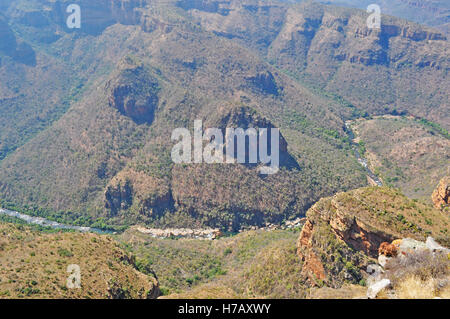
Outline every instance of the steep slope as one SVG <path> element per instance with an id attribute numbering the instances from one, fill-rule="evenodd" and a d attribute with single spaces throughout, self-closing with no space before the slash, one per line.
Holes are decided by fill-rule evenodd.
<path id="1" fill-rule="evenodd" d="M 91 234 L 69 233 L 43 234 L 23 226 L 17 226 L 10 224 L 0 223 L 0 231 L 2 235 L 0 241 L 0 298 L 106 298 L 110 299 L 123 298 L 156 298 L 159 294 L 158 284 L 155 278 L 143 274 L 137 271 L 134 259 L 118 247 L 118 244 L 109 237 Z M 78 265 L 80 270 L 81 288 L 67 288 L 66 283 L 70 274 L 67 270 L 69 265 Z"/>
<path id="2" fill-rule="evenodd" d="M 298 253 L 303 262 L 302 274 L 308 278 L 310 285 L 326 285 L 330 287 L 340 287 L 346 282 L 357 283 L 365 277 L 364 273 L 369 262 L 378 257 L 378 249 L 382 242 L 391 242 L 395 239 L 406 237 L 424 241 L 427 236 L 432 236 L 445 245 L 449 246 L 448 228 L 450 221 L 449 215 L 416 201 L 410 200 L 395 190 L 384 187 L 368 187 L 344 193 L 339 193 L 332 197 L 322 199 L 313 206 L 307 213 L 307 220 L 298 239 Z"/>
<path id="3" fill-rule="evenodd" d="M 355 190 L 319 200 L 308 212 L 301 230 L 297 228 L 282 230 L 256 230 L 246 231 L 233 236 L 225 236 L 210 240 L 180 238 L 174 239 L 160 239 L 141 232 L 136 228 L 129 229 L 118 237 L 129 250 L 141 258 L 143 265 L 148 264 L 157 272 L 165 298 L 335 298 L 366 297 L 369 283 L 374 279 L 369 277 L 366 266 L 377 263 L 380 243 L 394 239 L 414 238 L 422 241 L 429 236 L 436 238 L 443 244 L 448 246 L 448 228 L 450 220 L 448 215 L 418 201 L 409 199 L 394 189 L 383 187 L 369 187 Z M 408 256 L 403 265 L 399 260 L 392 259 L 392 268 L 386 267 L 386 274 L 393 280 L 395 289 L 400 288 L 403 279 L 409 279 L 409 271 L 422 274 L 424 279 L 438 275 L 433 269 L 448 275 L 448 258 L 441 261 L 431 255 L 401 255 Z M 440 283 L 439 289 L 448 291 L 448 280 Z M 425 286 L 426 297 L 438 292 Z M 399 296 L 408 295 L 398 290 Z M 411 297 L 417 291 L 410 291 Z"/>
<path id="4" fill-rule="evenodd" d="M 215 240 L 181 239 L 158 239 L 138 232 L 134 229 L 129 229 L 119 236 L 118 240 L 127 244 L 128 249 L 142 260 L 143 264 L 151 265 L 157 274 L 163 294 L 162 298 L 300 298 L 304 297 L 306 288 L 301 273 L 301 260 L 296 254 L 296 240 L 299 234 L 299 228 L 287 230 L 259 230 L 247 231 L 233 236 L 221 237 Z"/>

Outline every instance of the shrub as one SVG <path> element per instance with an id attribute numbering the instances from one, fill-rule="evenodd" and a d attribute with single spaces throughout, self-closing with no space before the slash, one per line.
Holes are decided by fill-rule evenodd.
<path id="1" fill-rule="evenodd" d="M 64 248 L 60 248 L 59 250 L 58 248 L 58 254 L 62 257 L 72 257 L 73 255 L 73 253 L 68 250 Z"/>
<path id="2" fill-rule="evenodd" d="M 436 289 L 436 279 L 430 278 L 424 282 L 419 276 L 409 276 L 400 282 L 395 289 L 397 297 L 401 299 L 431 299 L 437 296 Z"/>
<path id="3" fill-rule="evenodd" d="M 416 292 L 411 292 L 411 294 L 419 294 L 418 289 L 431 289 L 431 283 L 435 284 L 439 281 L 445 282 L 450 273 L 450 261 L 445 254 L 433 253 L 427 250 L 422 251 L 417 251 L 408 255 L 395 258 L 389 260 L 386 266 L 386 277 L 390 279 L 396 292 L 399 288 L 406 297 L 407 295 L 403 290 L 409 286 L 412 289 L 416 289 Z M 422 294 L 430 294 L 433 292 L 429 291 L 427 292 L 422 292 Z"/>

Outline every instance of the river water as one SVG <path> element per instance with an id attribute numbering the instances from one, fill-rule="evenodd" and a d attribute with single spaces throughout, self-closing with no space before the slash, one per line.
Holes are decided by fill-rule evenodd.
<path id="1" fill-rule="evenodd" d="M 70 230 L 74 230 L 82 232 L 91 232 L 101 234 L 110 234 L 114 232 L 108 231 L 96 228 L 89 227 L 75 226 L 63 224 L 53 221 L 40 217 L 36 217 L 28 215 L 14 211 L 9 210 L 0 208 L 0 215 L 4 215 L 21 219 L 30 224 L 34 224 L 55 229 Z"/>
<path id="2" fill-rule="evenodd" d="M 347 121 L 345 124 L 346 128 L 346 132 L 348 136 L 355 154 L 355 156 L 360 164 L 364 167 L 367 174 L 378 186 L 383 186 L 383 184 L 381 180 L 376 176 L 370 168 L 369 168 L 367 159 L 363 157 L 360 153 L 358 145 L 354 142 L 355 136 L 355 135 L 351 128 L 350 124 Z"/>

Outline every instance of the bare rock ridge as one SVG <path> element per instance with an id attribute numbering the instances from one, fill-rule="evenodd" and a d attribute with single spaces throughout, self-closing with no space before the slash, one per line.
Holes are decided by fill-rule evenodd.
<path id="1" fill-rule="evenodd" d="M 378 2 L 381 7 L 384 14 L 399 17 L 436 28 L 448 34 L 450 30 L 449 27 L 450 22 L 449 18 L 450 8 L 448 1 L 444 0 L 383 0 Z M 357 8 L 364 10 L 371 2 L 367 0 L 319 0 L 320 3 Z"/>
<path id="2" fill-rule="evenodd" d="M 268 142 L 267 146 L 269 155 L 271 152 L 271 134 L 270 129 L 275 128 L 274 124 L 257 113 L 256 111 L 249 107 L 245 106 L 235 106 L 228 110 L 224 113 L 220 113 L 220 120 L 212 120 L 211 125 L 212 127 L 216 127 L 222 130 L 223 137 L 226 133 L 226 128 L 241 128 L 245 130 L 249 128 L 268 128 L 268 134 L 267 136 Z M 299 165 L 293 156 L 288 151 L 288 145 L 286 140 L 280 132 L 279 142 L 280 164 L 281 167 L 285 167 L 291 169 L 293 168 L 300 169 Z M 248 163 L 249 154 L 248 143 L 246 143 L 246 163 Z M 236 159 L 236 153 L 232 155 Z M 260 146 L 258 141 L 258 150 Z M 260 161 L 258 154 L 258 161 Z"/>
<path id="3" fill-rule="evenodd" d="M 268 71 L 266 72 L 258 73 L 258 74 L 252 77 L 248 77 L 246 81 L 249 81 L 251 85 L 253 85 L 256 90 L 259 90 L 267 94 L 279 95 L 282 88 L 278 87 L 278 86 L 272 73 Z"/>
<path id="4" fill-rule="evenodd" d="M 434 191 L 432 195 L 432 200 L 436 208 L 442 209 L 450 204 L 450 176 L 445 176 L 447 177 L 442 178 L 437 187 Z"/>
<path id="5" fill-rule="evenodd" d="M 374 260 L 378 257 L 380 245 L 385 242 L 390 242 L 399 238 L 411 238 L 424 241 L 429 234 L 436 236 L 441 243 L 448 243 L 448 238 L 440 232 L 449 221 L 449 217 L 436 210 L 408 199 L 394 190 L 383 187 L 370 187 L 343 193 L 339 193 L 332 197 L 322 199 L 314 205 L 306 214 L 307 220 L 298 239 L 298 254 L 304 263 L 302 272 L 312 286 L 324 283 L 330 287 L 339 288 L 345 283 L 358 283 L 364 276 L 365 270 L 369 262 Z M 425 213 L 426 218 L 417 216 L 417 212 Z"/>
<path id="6" fill-rule="evenodd" d="M 86 34 L 99 35 L 108 27 L 117 23 L 125 25 L 139 25 L 145 32 L 151 32 L 158 28 L 163 29 L 170 28 L 168 23 L 147 12 L 146 8 L 148 4 L 154 4 L 154 1 L 142 0 L 101 0 L 95 1 L 85 0 L 81 0 L 76 2 L 82 9 L 82 28 L 74 30 Z M 19 24 L 36 29 L 46 30 L 43 32 L 37 32 L 36 38 L 46 43 L 52 43 L 61 37 L 61 28 L 67 32 L 73 32 L 75 31 L 67 28 L 66 19 L 69 15 L 66 11 L 67 7 L 70 3 L 63 1 L 50 1 L 42 0 L 45 10 L 29 8 L 31 10 L 24 10 L 17 6 L 10 9 L 8 13 L 12 21 Z"/>

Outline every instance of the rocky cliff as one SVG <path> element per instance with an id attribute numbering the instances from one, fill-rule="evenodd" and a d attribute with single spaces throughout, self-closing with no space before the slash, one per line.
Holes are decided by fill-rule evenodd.
<path id="1" fill-rule="evenodd" d="M 145 66 L 129 57 L 126 57 L 119 66 L 118 70 L 107 83 L 105 88 L 108 93 L 109 105 L 119 111 L 120 113 L 129 117 L 139 124 L 152 122 L 154 117 L 155 109 L 157 108 L 159 100 L 158 96 L 159 86 L 157 80 Z"/>
<path id="2" fill-rule="evenodd" d="M 434 234 L 443 244 L 448 242 L 447 228 L 449 217 L 434 209 L 418 202 L 410 200 L 393 189 L 382 187 L 368 187 L 344 193 L 339 193 L 332 197 L 323 199 L 314 205 L 307 213 L 307 221 L 302 230 L 297 245 L 299 255 L 303 262 L 302 274 L 308 279 L 309 284 L 319 286 L 324 284 L 330 287 L 340 287 L 345 283 L 357 283 L 365 277 L 365 270 L 370 261 L 375 260 L 378 256 L 380 244 L 384 242 L 391 242 L 396 239 L 406 237 L 424 240 L 428 234 Z"/>
<path id="3" fill-rule="evenodd" d="M 432 194 L 432 200 L 436 208 L 442 209 L 450 204 L 450 176 L 445 176 L 447 177 L 442 178 L 439 184 Z"/>
<path id="4" fill-rule="evenodd" d="M 139 215 L 140 218 L 155 218 L 160 216 L 163 212 L 173 210 L 174 202 L 170 188 L 164 185 L 164 181 L 155 176 L 148 176 L 141 172 L 137 172 L 131 169 L 128 169 L 121 172 L 116 176 L 112 180 L 106 189 L 105 194 L 105 207 L 108 211 L 110 216 L 114 216 L 122 214 L 130 214 L 130 209 Z"/>
<path id="5" fill-rule="evenodd" d="M 231 39 L 253 49 L 257 49 L 275 66 L 309 80 L 313 83 L 327 88 L 355 105 L 363 105 L 378 113 L 385 112 L 384 107 L 402 109 L 418 116 L 425 117 L 446 126 L 448 122 L 441 106 L 441 98 L 427 98 L 400 92 L 406 86 L 412 85 L 434 91 L 434 77 L 438 74 L 444 74 L 448 68 L 448 41 L 446 35 L 434 29 L 391 17 L 384 14 L 380 29 L 369 29 L 366 22 L 368 14 L 362 11 L 323 5 L 307 1 L 297 5 L 289 6 L 274 2 L 255 5 L 250 1 L 231 1 L 224 3 L 220 1 L 208 1 L 208 5 L 201 1 L 187 1 L 182 7 L 200 24 L 206 29 L 220 36 Z M 424 112 L 422 108 L 416 107 L 419 103 L 423 105 L 435 104 L 436 108 Z M 421 77 L 413 76 L 414 70 L 420 70 Z M 429 77 L 430 81 L 425 86 L 422 80 Z"/>

